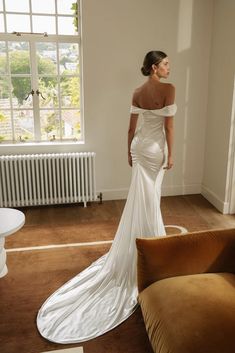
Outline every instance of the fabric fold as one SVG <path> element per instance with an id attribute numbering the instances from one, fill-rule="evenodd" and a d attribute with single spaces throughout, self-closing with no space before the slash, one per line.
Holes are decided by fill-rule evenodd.
<path id="1" fill-rule="evenodd" d="M 66 283 L 48 298 L 39 310 L 37 318 L 37 327 L 43 337 L 53 342 L 65 344 L 83 342 L 101 335 L 117 326 L 125 320 L 133 313 L 137 306 L 136 252 L 135 237 L 143 237 L 164 236 L 165 232 L 160 209 L 161 187 L 164 171 L 163 167 L 165 159 L 165 137 L 163 129 L 164 116 L 171 114 L 176 110 L 176 106 L 172 105 L 155 111 L 143 110 L 143 125 L 136 133 L 132 141 L 131 150 L 133 164 L 131 183 L 127 199 L 115 237 L 109 252 L 94 262 L 86 269 Z"/>

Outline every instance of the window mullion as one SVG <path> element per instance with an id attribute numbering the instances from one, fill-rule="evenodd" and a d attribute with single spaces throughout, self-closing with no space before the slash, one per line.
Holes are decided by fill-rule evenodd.
<path id="1" fill-rule="evenodd" d="M 61 102 L 61 93 L 60 76 L 60 61 L 59 48 L 59 44 L 57 40 L 56 44 L 57 52 L 57 74 L 58 92 L 58 112 L 59 116 L 60 132 L 60 140 L 62 140 L 62 119 Z"/>
<path id="2" fill-rule="evenodd" d="M 3 0 L 3 10 L 4 22 L 4 26 L 5 34 L 7 32 L 6 19 L 6 11 L 5 4 L 5 0 Z"/>
<path id="3" fill-rule="evenodd" d="M 41 140 L 40 118 L 39 103 L 39 98 L 36 92 L 39 86 L 37 70 L 37 63 L 36 48 L 36 44 L 34 40 L 32 40 L 34 39 L 30 40 L 30 49 L 31 69 L 31 75 L 32 89 L 34 90 L 33 101 L 33 105 L 34 125 L 34 132 L 36 142 Z"/>
<path id="4" fill-rule="evenodd" d="M 6 53 L 7 63 L 8 83 L 10 91 L 9 91 L 10 109 L 11 122 L 12 132 L 12 138 L 14 142 L 16 140 L 14 124 L 13 104 L 12 95 L 11 78 L 11 74 L 10 61 L 9 52 L 8 41 L 5 42 L 6 48 Z"/>
<path id="5" fill-rule="evenodd" d="M 33 32 L 33 28 L 32 13 L 32 4 L 31 0 L 29 0 L 29 4 L 30 16 L 30 28 L 31 32 Z"/>

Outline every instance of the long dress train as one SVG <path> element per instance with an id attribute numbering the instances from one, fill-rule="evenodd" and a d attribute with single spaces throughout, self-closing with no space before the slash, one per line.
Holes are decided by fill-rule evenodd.
<path id="1" fill-rule="evenodd" d="M 128 318 L 133 312 L 137 305 L 136 262 L 136 248 L 135 241 L 136 237 L 143 237 L 164 236 L 165 232 L 160 209 L 161 185 L 164 172 L 163 168 L 165 157 L 165 136 L 163 127 L 164 117 L 176 114 L 176 105 L 172 104 L 161 109 L 151 110 L 142 109 L 132 106 L 131 113 L 142 114 L 143 118 L 143 124 L 136 132 L 131 145 L 131 151 L 133 164 L 132 171 L 132 179 L 126 203 L 115 237 L 109 252 L 100 258 L 83 271 L 62 286 L 45 301 L 38 313 L 37 320 L 37 327 L 42 336 L 51 341 L 64 344 L 69 343 L 79 343 L 99 336 L 112 329 Z"/>

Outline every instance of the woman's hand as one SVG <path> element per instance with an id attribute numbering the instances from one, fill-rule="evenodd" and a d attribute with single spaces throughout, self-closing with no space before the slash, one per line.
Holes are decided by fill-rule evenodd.
<path id="1" fill-rule="evenodd" d="M 128 163 L 132 168 L 132 157 L 130 153 L 128 153 Z"/>
<path id="2" fill-rule="evenodd" d="M 168 156 L 167 164 L 166 167 L 165 167 L 162 169 L 167 169 L 168 170 L 172 168 L 173 166 L 173 160 L 171 156 Z"/>

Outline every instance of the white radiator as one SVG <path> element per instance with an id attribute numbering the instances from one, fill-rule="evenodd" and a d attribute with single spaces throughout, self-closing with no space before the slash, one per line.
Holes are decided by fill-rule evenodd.
<path id="1" fill-rule="evenodd" d="M 83 202 L 85 207 L 88 201 L 95 201 L 97 198 L 96 191 L 95 168 L 95 152 L 82 152 L 80 153 L 39 154 L 27 155 L 9 155 L 0 157 L 0 207 L 29 206 L 74 203 Z"/>

